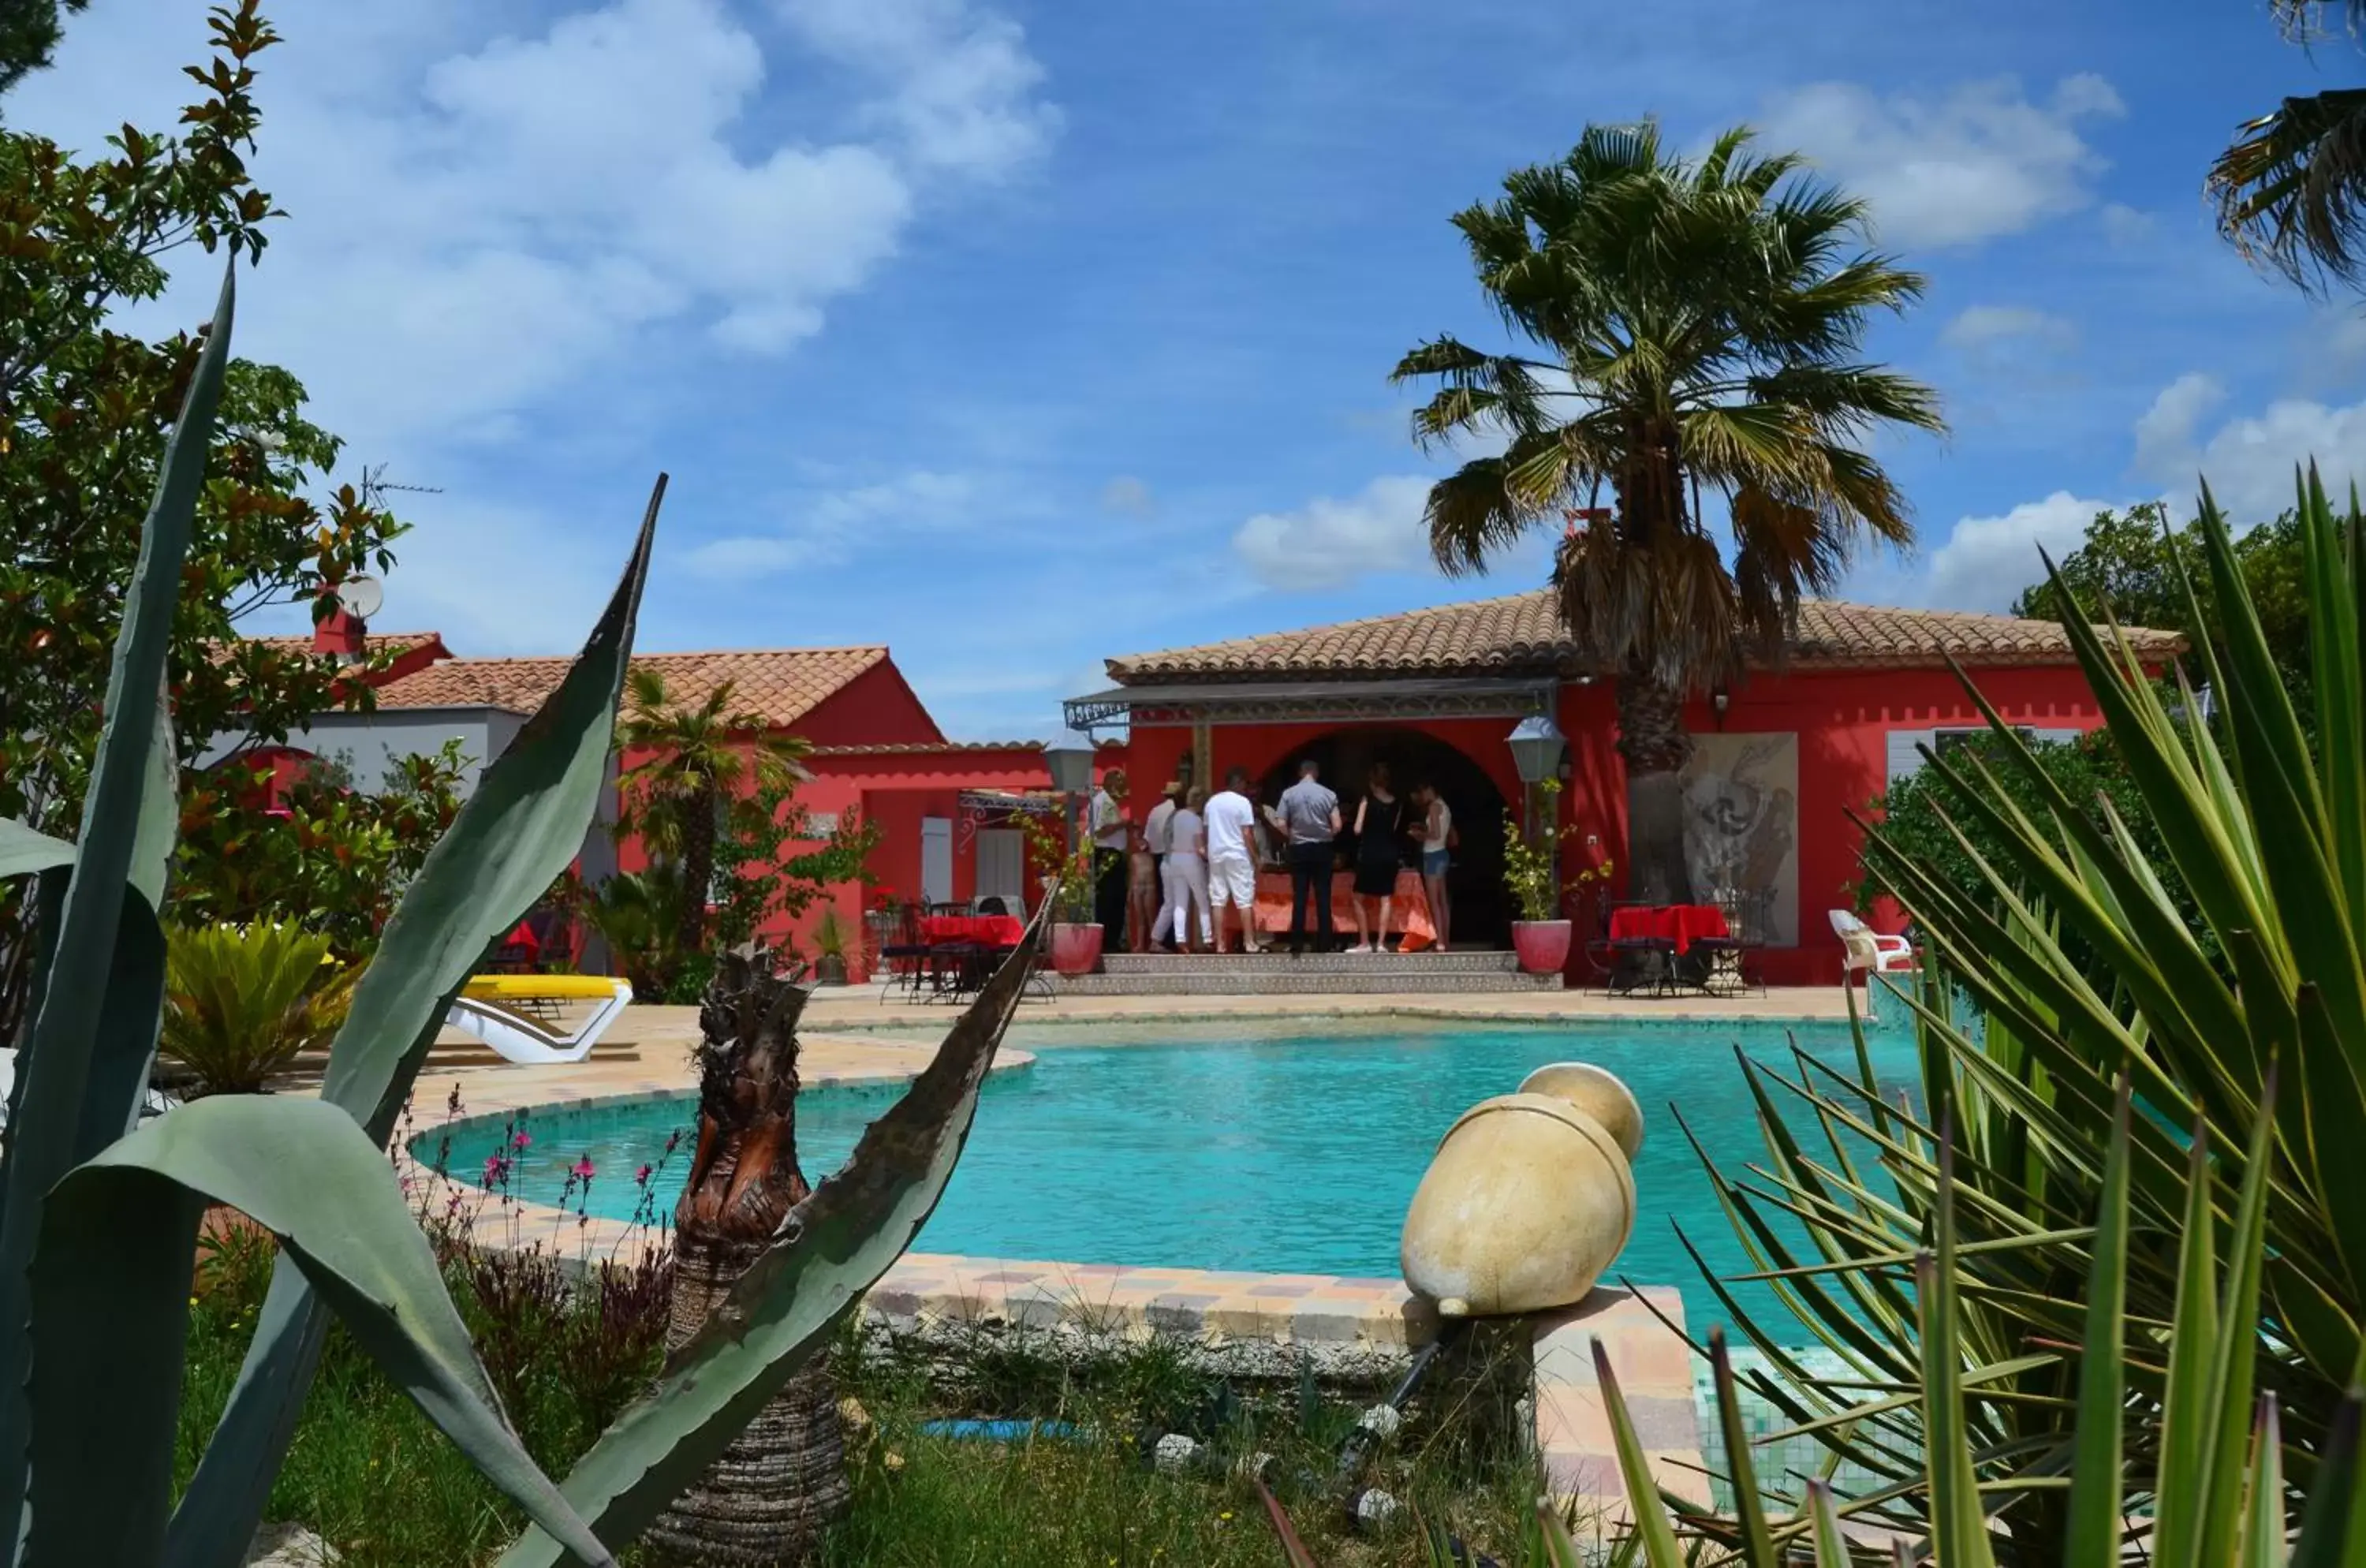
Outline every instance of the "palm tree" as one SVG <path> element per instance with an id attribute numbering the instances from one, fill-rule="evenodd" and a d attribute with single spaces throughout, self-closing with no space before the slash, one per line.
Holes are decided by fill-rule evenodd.
<path id="1" fill-rule="evenodd" d="M 799 738 L 777 732 L 757 713 L 733 710 L 734 682 L 724 680 L 698 703 L 675 703 L 660 671 L 637 662 L 627 672 L 627 712 L 617 730 L 620 750 L 651 753 L 618 778 L 625 810 L 618 830 L 637 833 L 654 858 L 661 856 L 679 867 L 683 896 L 678 900 L 673 958 L 678 963 L 702 951 L 704 941 L 719 814 L 745 792 L 788 788 L 798 777 L 808 745 Z"/>
<path id="2" fill-rule="evenodd" d="M 2285 98 L 2278 109 L 2242 125 L 2239 138 L 2213 164 L 2205 185 L 2217 208 L 2220 231 L 2244 255 L 2307 287 L 2326 276 L 2356 285 L 2361 278 L 2360 240 L 2366 238 L 2366 215 L 2360 210 L 2366 195 L 2366 89 L 2348 88 Z M 2288 38 L 2306 45 L 2320 40 L 2317 0 L 2271 0 L 2272 10 Z M 2366 0 L 2342 0 L 2351 34 L 2366 22 Z"/>
<path id="3" fill-rule="evenodd" d="M 1554 570 L 1563 619 L 1585 660 L 1617 679 L 1620 752 L 1628 773 L 1630 873 L 1637 896 L 1661 901 L 1688 898 L 1679 774 L 1694 750 L 1681 718 L 1685 695 L 1740 677 L 1747 659 L 1780 660 L 1803 595 L 1830 591 L 1865 538 L 1904 547 L 1913 538 L 1903 496 L 1858 443 L 1885 424 L 1944 430 L 1932 389 L 1856 357 L 1871 311 L 1901 309 L 1921 294 L 1921 277 L 1859 247 L 1867 224 L 1864 204 L 1797 175 L 1797 156 L 1752 157 L 1747 129 L 1729 130 L 1696 164 L 1664 152 L 1656 125 L 1590 127 L 1566 160 L 1511 174 L 1503 197 L 1456 215 L 1487 296 L 1506 326 L 1540 352 L 1489 355 L 1448 336 L 1421 344 L 1391 376 L 1442 384 L 1413 421 L 1424 446 L 1500 436 L 1503 451 L 1470 460 L 1432 487 L 1425 513 L 1436 562 L 1450 575 L 1485 570 L 1489 558 L 1539 524 L 1566 523 Z M 1703 490 L 1723 500 L 1726 520 L 1703 509 Z M 1616 511 L 1594 508 L 1606 482 Z"/>
<path id="4" fill-rule="evenodd" d="M 675 1216 L 674 1280 L 667 1348 L 674 1352 L 695 1334 L 738 1278 L 773 1240 L 784 1217 L 809 1194 L 796 1154 L 797 1022 L 811 988 L 756 971 L 744 953 L 722 956 L 701 1009 L 700 1101 L 695 1151 Z M 802 1563 L 817 1556 L 823 1533 L 846 1509 L 850 1495 L 835 1385 L 825 1357 L 815 1357 L 756 1416 L 703 1478 L 680 1495 L 644 1537 L 664 1561 L 698 1564 Z"/>

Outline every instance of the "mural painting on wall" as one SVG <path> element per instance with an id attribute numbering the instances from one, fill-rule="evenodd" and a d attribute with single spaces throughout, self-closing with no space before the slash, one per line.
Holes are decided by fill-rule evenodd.
<path id="1" fill-rule="evenodd" d="M 1798 941 L 1797 737 L 1787 733 L 1696 735 L 1694 756 L 1683 772 L 1687 863 L 1696 897 L 1713 901 L 1727 888 L 1743 895 L 1763 895 L 1767 924 L 1763 939 L 1773 947 L 1795 946 Z"/>

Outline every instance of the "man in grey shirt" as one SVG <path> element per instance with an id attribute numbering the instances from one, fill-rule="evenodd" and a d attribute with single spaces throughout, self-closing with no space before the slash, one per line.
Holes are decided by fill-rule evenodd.
<path id="1" fill-rule="evenodd" d="M 1336 795 L 1319 782 L 1317 762 L 1310 759 L 1300 763 L 1300 780 L 1281 794 L 1279 813 L 1289 840 L 1287 852 L 1293 889 L 1292 917 L 1289 933 L 1290 951 L 1294 957 L 1303 951 L 1309 897 L 1314 901 L 1319 925 L 1320 951 L 1328 951 L 1335 944 L 1331 894 L 1335 837 L 1343 824 Z"/>

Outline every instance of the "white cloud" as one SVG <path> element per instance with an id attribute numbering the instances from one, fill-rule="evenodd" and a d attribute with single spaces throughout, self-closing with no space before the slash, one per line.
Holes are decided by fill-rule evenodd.
<path id="1" fill-rule="evenodd" d="M 791 28 L 806 52 L 862 74 L 875 96 L 851 127 L 784 118 L 767 88 L 780 64 L 721 0 L 617 0 L 573 6 L 534 31 L 486 38 L 481 13 L 437 0 L 396 8 L 312 7 L 259 62 L 265 118 L 255 173 L 292 218 L 279 228 L 241 315 L 241 347 L 299 370 L 324 423 L 375 450 L 506 436 L 512 420 L 645 344 L 648 333 L 690 322 L 727 350 L 775 354 L 821 328 L 829 303 L 863 285 L 903 244 L 930 194 L 952 178 L 996 178 L 1040 153 L 1057 117 L 1031 97 L 1042 76 L 1015 26 L 950 0 L 868 0 L 872 39 Z M 176 0 L 127 0 L 77 21 L 60 65 L 11 102 L 11 119 L 92 146 L 121 110 L 127 58 L 147 70 L 160 35 L 178 59 L 202 44 L 193 11 Z M 138 88 L 179 102 L 187 86 L 167 68 Z M 170 120 L 161 103 L 140 110 L 151 123 Z M 101 124 L 83 106 L 93 98 L 112 111 Z"/>
<path id="2" fill-rule="evenodd" d="M 2119 117 L 2125 109 L 2109 83 L 2096 74 L 2065 77 L 2044 102 L 2032 101 L 2011 78 L 1967 83 L 1934 98 L 1900 93 L 1885 97 L 1855 84 L 1819 83 L 1775 98 L 1759 122 L 1766 146 L 1806 151 L 1828 176 L 1869 202 L 1882 244 L 1907 249 L 1965 244 L 2027 230 L 2044 219 L 2084 208 L 2092 198 L 2091 183 L 2106 163 L 2081 137 L 2080 122 Z"/>
<path id="3" fill-rule="evenodd" d="M 2225 400 L 2225 391 L 2214 378 L 2198 373 L 2183 376 L 2162 391 L 2136 426 L 2135 472 L 2169 488 L 2182 510 L 2198 493 L 2198 480 L 2206 479 L 2217 502 L 2237 530 L 2272 518 L 2294 503 L 2294 470 L 2314 459 L 2329 491 L 2340 495 L 2353 480 L 2366 488 L 2366 401 L 2340 406 L 2299 398 L 2278 399 L 2259 413 L 2229 419 L 2204 436 L 2203 419 Z"/>
<path id="4" fill-rule="evenodd" d="M 865 73 L 879 91 L 866 111 L 872 122 L 891 129 L 911 160 L 924 167 L 997 176 L 1040 152 L 1060 128 L 1059 110 L 1030 97 L 1043 77 L 1042 68 L 1027 51 L 1023 31 L 1013 20 L 955 0 L 778 0 L 777 9 L 808 44 L 826 57 Z"/>
<path id="5" fill-rule="evenodd" d="M 2075 343 L 2078 330 L 2068 320 L 2028 306 L 1973 305 L 1960 311 L 1941 332 L 1942 344 L 1971 354 L 2013 342 L 2028 342 L 2050 348 L 2065 348 Z"/>
<path id="6" fill-rule="evenodd" d="M 2057 560 L 2082 541 L 2089 524 L 2097 513 L 2124 503 L 2076 497 L 2067 491 L 2057 491 L 2040 501 L 2019 504 L 2001 515 L 1961 518 L 1946 541 L 1932 557 L 1923 597 L 1935 607 L 1998 612 L 2006 609 L 2022 590 L 2044 579 L 2041 547 Z"/>
<path id="7" fill-rule="evenodd" d="M 696 373 L 716 354 L 777 355 L 821 329 L 832 306 L 878 276 L 932 209 L 1032 164 L 1059 124 L 1020 29 L 990 8 L 959 0 L 865 0 L 860 5 L 783 3 L 784 28 L 716 0 L 567 0 L 543 9 L 410 0 L 397 6 L 310 6 L 279 18 L 287 41 L 260 57 L 258 181 L 289 214 L 241 298 L 239 350 L 294 370 L 311 393 L 313 418 L 347 438 L 351 453 L 426 479 L 468 475 L 528 428 L 629 421 L 637 389 Z M 8 121 L 92 150 L 123 119 L 166 129 L 193 89 L 175 67 L 204 53 L 203 16 L 185 0 L 110 0 L 69 28 L 59 64 L 10 95 Z M 582 542 L 571 513 L 516 506 L 494 526 L 442 536 L 461 511 L 419 502 L 391 591 L 444 609 L 456 638 L 479 647 L 510 640 L 514 619 L 479 587 L 545 575 Z M 219 264 L 192 253 L 174 295 L 121 324 L 161 333 L 203 317 Z M 709 567 L 775 565 L 792 540 L 719 545 Z M 841 514 L 821 506 L 810 532 L 827 543 Z"/>
<path id="8" fill-rule="evenodd" d="M 2098 216 L 2107 240 L 2115 246 L 2133 247 L 2148 242 L 2156 232 L 2157 223 L 2151 215 L 2124 204 L 2115 202 L 2104 204 Z"/>
<path id="9" fill-rule="evenodd" d="M 707 541 L 691 551 L 686 561 L 691 570 L 707 577 L 727 578 L 768 575 L 794 568 L 834 565 L 853 558 L 860 547 L 878 544 L 885 536 L 955 529 L 976 520 L 984 510 L 1007 511 L 1006 503 L 975 476 L 913 469 L 879 482 L 826 492 L 790 506 L 781 529 L 772 533 L 727 536 Z"/>
<path id="10" fill-rule="evenodd" d="M 1374 479 L 1358 493 L 1346 499 L 1318 498 L 1292 513 L 1255 514 L 1234 535 L 1234 547 L 1259 581 L 1272 587 L 1301 590 L 1342 587 L 1370 572 L 1408 570 L 1425 561 L 1428 548 L 1421 520 L 1432 480 L 1420 476 L 1389 476 Z"/>
<path id="11" fill-rule="evenodd" d="M 2134 427 L 2135 450 L 2131 467 L 2140 475 L 2165 481 L 2191 480 L 2191 460 L 2197 453 L 2197 431 L 2203 417 L 2226 400 L 2226 390 L 2215 378 L 2201 372 L 2189 372 L 2162 389 Z"/>
<path id="12" fill-rule="evenodd" d="M 1156 501 L 1151 488 L 1144 480 L 1131 475 L 1121 475 L 1110 479 L 1102 489 L 1099 500 L 1104 511 L 1126 516 L 1147 517 L 1156 511 Z"/>

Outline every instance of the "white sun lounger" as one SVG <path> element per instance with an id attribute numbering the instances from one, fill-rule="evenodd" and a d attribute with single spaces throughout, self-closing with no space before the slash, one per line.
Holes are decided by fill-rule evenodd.
<path id="1" fill-rule="evenodd" d="M 447 1024 L 482 1042 L 505 1059 L 520 1065 L 549 1065 L 580 1062 L 589 1055 L 602 1036 L 634 997 L 629 983 L 620 978 L 592 976 L 474 976 L 450 1008 Z M 592 1012 L 569 1030 L 548 1026 L 521 1010 L 525 1004 L 592 1001 Z"/>

